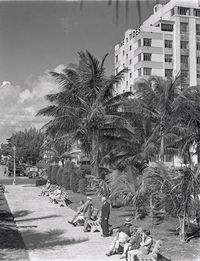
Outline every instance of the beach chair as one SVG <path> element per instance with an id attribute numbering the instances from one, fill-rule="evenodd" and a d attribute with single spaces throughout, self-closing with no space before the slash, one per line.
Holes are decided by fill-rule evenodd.
<path id="1" fill-rule="evenodd" d="M 140 261 L 157 261 L 157 257 L 160 251 L 160 249 L 162 245 L 162 241 L 161 240 L 157 240 L 159 241 L 156 241 L 155 245 L 152 251 L 153 252 L 151 252 L 148 254 L 138 254 L 137 257 L 139 260 Z"/>
<path id="2" fill-rule="evenodd" d="M 96 208 L 94 208 L 92 212 L 92 214 L 90 220 L 89 219 L 88 224 L 91 228 L 91 231 L 95 232 L 96 231 L 101 231 L 101 226 L 100 215 L 100 211 Z"/>
<path id="3" fill-rule="evenodd" d="M 69 205 L 66 203 L 68 200 L 68 193 L 66 192 L 62 192 L 61 197 L 60 198 L 55 200 L 57 203 L 60 203 L 60 207 L 65 205 Z"/>

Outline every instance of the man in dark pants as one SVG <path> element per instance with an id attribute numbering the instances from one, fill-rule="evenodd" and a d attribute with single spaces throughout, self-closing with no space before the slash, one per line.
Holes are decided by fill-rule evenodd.
<path id="1" fill-rule="evenodd" d="M 108 222 L 110 213 L 110 205 L 107 201 L 106 197 L 102 197 L 102 201 L 103 205 L 102 203 L 101 216 L 101 226 L 103 235 L 101 236 L 105 237 L 108 237 L 109 235 L 109 226 Z"/>

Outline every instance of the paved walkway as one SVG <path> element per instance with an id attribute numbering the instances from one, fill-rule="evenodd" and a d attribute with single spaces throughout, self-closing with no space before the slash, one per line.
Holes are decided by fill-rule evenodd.
<path id="1" fill-rule="evenodd" d="M 107 238 L 102 238 L 99 233 L 83 233 L 83 227 L 74 227 L 67 223 L 67 220 L 71 219 L 74 213 L 74 211 L 67 207 L 59 207 L 59 205 L 49 203 L 47 197 L 42 197 L 38 196 L 41 190 L 41 188 L 30 185 L 9 185 L 5 187 L 9 193 L 5 194 L 10 208 L 15 218 L 16 223 L 22 236 L 30 257 L 30 261 L 47 261 L 51 260 L 55 261 L 59 260 L 73 260 L 80 261 L 85 260 L 90 261 L 111 260 L 109 261 L 119 260 L 119 256 L 114 256 L 107 258 L 105 254 L 112 239 L 111 237 Z"/>

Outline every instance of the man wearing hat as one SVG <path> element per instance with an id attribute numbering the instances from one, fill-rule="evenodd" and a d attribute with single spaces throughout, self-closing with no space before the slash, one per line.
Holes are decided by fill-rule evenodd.
<path id="1" fill-rule="evenodd" d="M 131 229 L 130 229 L 132 225 L 131 222 L 130 218 L 126 218 L 124 223 L 119 229 L 117 234 L 111 243 L 108 253 L 105 254 L 108 256 L 110 256 L 114 254 L 119 252 L 119 246 L 124 247 L 125 244 L 129 239 L 131 235 Z"/>
<path id="2" fill-rule="evenodd" d="M 102 203 L 101 216 L 101 220 L 102 236 L 104 237 L 108 237 L 109 235 L 109 226 L 108 222 L 110 214 L 110 205 L 107 201 L 106 197 L 102 197 Z"/>

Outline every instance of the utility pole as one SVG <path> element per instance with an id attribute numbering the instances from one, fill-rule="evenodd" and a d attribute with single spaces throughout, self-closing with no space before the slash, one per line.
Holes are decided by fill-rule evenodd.
<path id="1" fill-rule="evenodd" d="M 16 161 L 15 163 L 16 159 L 15 161 L 16 146 L 13 147 L 14 157 L 14 176 L 13 185 L 16 185 Z"/>

